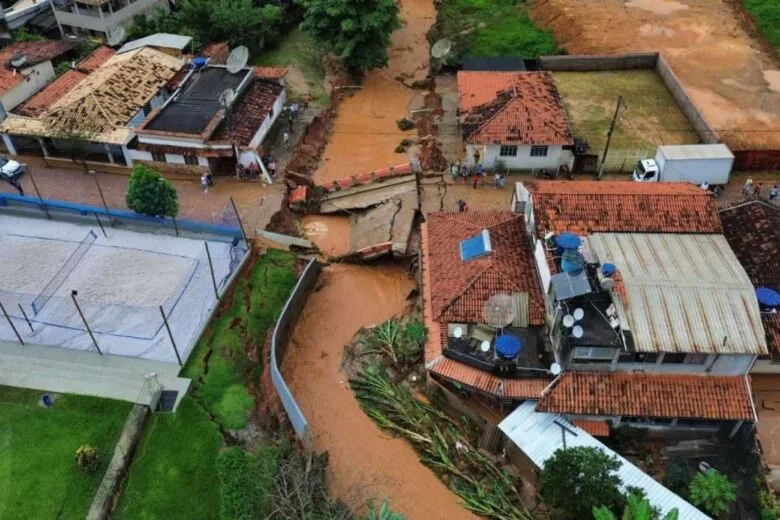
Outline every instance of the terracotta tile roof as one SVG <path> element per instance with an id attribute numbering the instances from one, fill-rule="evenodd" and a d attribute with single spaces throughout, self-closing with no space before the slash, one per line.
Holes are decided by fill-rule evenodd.
<path id="1" fill-rule="evenodd" d="M 69 70 L 63 74 L 47 85 L 47 86 L 14 110 L 15 113 L 30 117 L 37 117 L 72 89 L 88 75 L 77 70 Z"/>
<path id="2" fill-rule="evenodd" d="M 203 46 L 198 53 L 198 56 L 210 59 L 212 64 L 223 64 L 225 63 L 230 51 L 228 42 L 212 42 Z"/>
<path id="3" fill-rule="evenodd" d="M 493 72 L 461 71 L 457 74 L 461 131 L 465 140 L 470 143 L 489 144 L 516 144 L 573 145 L 573 138 L 553 76 L 548 72 Z"/>
<path id="4" fill-rule="evenodd" d="M 257 131 L 271 111 L 274 104 L 285 87 L 275 82 L 256 77 L 241 95 L 240 99 L 236 101 L 233 110 L 234 114 L 233 129 L 233 138 L 238 146 L 248 146 Z M 212 140 L 218 142 L 228 142 L 232 140 L 228 124 L 222 124 L 218 129 Z"/>
<path id="5" fill-rule="evenodd" d="M 428 337 L 425 347 L 425 356 L 426 368 L 432 373 L 468 386 L 485 393 L 516 399 L 539 398 L 543 389 L 550 383 L 551 379 L 546 377 L 509 379 L 499 377 L 443 356 L 443 345 L 446 340 L 447 329 L 434 319 L 432 308 L 431 258 L 429 254 L 430 247 L 429 220 L 421 226 L 422 248 L 423 252 L 422 261 L 423 283 L 423 316 L 428 333 Z M 474 223 L 481 220 L 472 213 L 466 218 Z"/>
<path id="6" fill-rule="evenodd" d="M 38 42 L 19 42 L 0 49 L 0 93 L 6 92 L 21 82 L 26 77 L 18 73 L 14 74 L 13 70 L 10 66 L 10 62 L 13 57 L 18 54 L 22 54 L 26 57 L 28 66 L 37 64 L 49 60 L 53 59 L 70 51 L 75 48 L 75 43 L 63 40 L 46 40 Z"/>
<path id="7" fill-rule="evenodd" d="M 695 186 L 684 183 L 644 183 L 625 181 L 529 181 L 524 183 L 531 193 L 538 237 L 550 231 L 557 233 L 567 231 L 583 235 L 599 232 L 666 233 L 720 233 L 722 229 L 715 200 L 709 193 Z"/>
<path id="8" fill-rule="evenodd" d="M 432 303 L 433 318 L 438 321 L 460 321 L 474 323 L 482 321 L 484 304 L 490 296 L 499 293 L 529 293 L 529 324 L 534 325 L 544 324 L 544 299 L 541 290 L 533 256 L 524 236 L 525 223 L 523 215 L 500 211 L 481 212 L 476 211 L 462 213 L 433 213 L 427 215 L 428 247 L 424 254 L 430 258 L 430 273 L 433 298 Z M 460 242 L 480 233 L 484 228 L 489 231 L 493 253 L 465 262 L 460 258 Z"/>
<path id="9" fill-rule="evenodd" d="M 605 421 L 589 420 L 573 420 L 572 424 L 584 430 L 590 434 L 597 437 L 609 437 L 610 433 L 610 429 L 609 422 Z"/>
<path id="10" fill-rule="evenodd" d="M 76 65 L 77 70 L 87 74 L 94 72 L 96 70 L 112 57 L 113 57 L 116 51 L 109 47 L 105 46 L 101 46 L 96 49 L 87 57 Z"/>
<path id="11" fill-rule="evenodd" d="M 288 70 L 287 68 L 279 67 L 255 67 L 255 73 L 257 77 L 265 79 L 281 79 L 287 74 Z"/>
<path id="12" fill-rule="evenodd" d="M 744 376 L 735 376 L 629 373 L 565 372 L 537 404 L 537 410 L 545 412 L 598 416 L 650 417 L 726 420 L 754 420 L 749 383 Z"/>
<path id="13" fill-rule="evenodd" d="M 780 292 L 780 208 L 763 201 L 753 201 L 721 210 L 720 215 L 723 225 L 723 231 L 729 244 L 747 273 L 755 287 L 767 287 Z M 764 314 L 762 316 L 769 349 L 774 357 L 780 357 L 780 315 Z"/>

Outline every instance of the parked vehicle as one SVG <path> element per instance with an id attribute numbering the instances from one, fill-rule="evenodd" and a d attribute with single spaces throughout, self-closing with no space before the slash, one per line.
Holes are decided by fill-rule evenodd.
<path id="1" fill-rule="evenodd" d="M 17 179 L 23 174 L 25 170 L 24 166 L 16 161 L 5 158 L 0 156 L 0 177 L 6 180 Z"/>
<path id="2" fill-rule="evenodd" d="M 723 144 L 701 144 L 699 145 L 681 145 L 659 146 L 656 153 L 655 159 L 646 159 L 638 161 L 633 176 L 634 180 L 640 182 L 654 182 L 658 181 L 673 182 L 686 182 L 694 184 L 724 185 L 728 183 L 734 160 L 734 156 L 727 146 Z"/>

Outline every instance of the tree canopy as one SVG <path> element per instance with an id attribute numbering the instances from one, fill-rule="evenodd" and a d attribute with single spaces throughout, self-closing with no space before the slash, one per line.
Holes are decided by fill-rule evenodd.
<path id="1" fill-rule="evenodd" d="M 214 41 L 226 41 L 232 46 L 244 45 L 254 52 L 261 50 L 276 41 L 280 35 L 280 26 L 282 19 L 282 11 L 279 6 L 271 3 L 259 6 L 252 0 L 182 0 L 179 10 L 170 13 L 160 7 L 150 16 L 136 14 L 128 34 L 128 39 L 135 39 L 159 32 L 164 32 L 189 35 L 194 38 L 196 45 Z"/>
<path id="2" fill-rule="evenodd" d="M 401 26 L 398 6 L 395 0 L 297 0 L 305 9 L 304 19 L 301 27 L 319 41 L 326 43 L 343 61 L 346 66 L 352 70 L 363 71 L 385 66 L 388 61 L 388 49 L 390 45 L 392 32 Z"/>
<path id="3" fill-rule="evenodd" d="M 722 473 L 715 470 L 710 470 L 705 473 L 698 472 L 691 482 L 689 492 L 690 499 L 693 504 L 704 508 L 706 512 L 715 517 L 728 512 L 731 505 L 737 498 L 736 492 L 737 486 L 729 480 L 727 476 Z"/>
<path id="4" fill-rule="evenodd" d="M 609 456 L 602 451 L 591 447 L 574 447 L 555 452 L 551 458 L 547 460 L 540 481 L 540 495 L 542 500 L 557 517 L 569 519 L 591 518 L 593 509 L 604 506 L 613 511 L 620 511 L 626 502 L 619 488 L 621 481 L 615 472 L 619 469 L 621 464 L 617 458 Z"/>
<path id="5" fill-rule="evenodd" d="M 147 216 L 164 217 L 175 217 L 179 211 L 178 195 L 173 185 L 158 172 L 143 164 L 135 164 L 130 177 L 126 201 L 127 206 L 136 212 Z"/>

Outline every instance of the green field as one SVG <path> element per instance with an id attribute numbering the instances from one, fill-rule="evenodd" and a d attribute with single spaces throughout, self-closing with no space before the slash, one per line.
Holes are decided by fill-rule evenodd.
<path id="1" fill-rule="evenodd" d="M 0 516 L 3 520 L 58 519 L 84 519 L 113 452 L 114 446 L 131 407 L 129 403 L 76 395 L 59 395 L 53 406 L 47 409 L 38 404 L 43 392 L 0 386 Z M 100 469 L 91 474 L 82 473 L 74 462 L 75 451 L 84 443 L 98 447 L 101 463 Z"/>
<path id="2" fill-rule="evenodd" d="M 757 25 L 766 36 L 772 45 L 776 47 L 780 47 L 780 1 L 776 0 L 744 0 L 744 6 L 754 19 Z"/>
<path id="3" fill-rule="evenodd" d="M 252 385 L 257 387 L 263 364 L 250 361 L 247 350 L 262 360 L 262 348 L 267 332 L 274 324 L 296 281 L 294 268 L 295 258 L 291 253 L 269 249 L 255 264 L 248 276 L 242 276 L 237 280 L 232 299 L 197 345 L 182 375 L 193 379 L 192 391 L 183 400 L 175 414 L 156 414 L 151 417 L 131 467 L 114 518 L 129 519 L 219 518 L 220 507 L 224 507 L 217 460 L 225 443 L 219 429 L 234 430 L 246 427 L 256 402 L 246 387 L 248 375 Z"/>
<path id="4" fill-rule="evenodd" d="M 654 157 L 657 146 L 663 144 L 694 144 L 699 142 L 698 136 L 657 74 L 651 70 L 628 70 L 623 71 L 575 72 L 554 72 L 554 77 L 565 107 L 574 136 L 588 141 L 591 153 L 601 155 L 605 145 L 610 124 L 616 108 L 618 96 L 623 94 L 624 102 L 611 143 L 605 171 L 633 171 L 637 159 Z"/>
<path id="5" fill-rule="evenodd" d="M 530 18 L 525 3 L 514 0 L 442 0 L 438 8 L 437 21 L 428 36 L 431 43 L 444 37 L 454 41 L 455 49 L 448 61 L 458 61 L 460 57 L 469 55 L 478 56 L 502 56 L 510 55 L 531 58 L 542 55 L 563 54 L 562 50 L 557 46 L 551 31 L 539 28 Z"/>

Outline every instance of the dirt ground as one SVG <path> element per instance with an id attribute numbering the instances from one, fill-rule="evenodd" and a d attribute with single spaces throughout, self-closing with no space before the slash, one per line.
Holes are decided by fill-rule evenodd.
<path id="1" fill-rule="evenodd" d="M 623 102 L 607 159 L 607 171 L 632 171 L 638 160 L 655 156 L 657 145 L 694 144 L 699 142 L 698 136 L 657 74 L 651 70 L 629 71 L 575 72 L 555 72 L 554 76 L 575 136 L 586 139 L 590 146 L 590 153 L 601 154 L 605 145 L 609 128 L 615 111 L 618 96 L 623 95 Z"/>
<path id="2" fill-rule="evenodd" d="M 780 469 L 780 376 L 768 375 L 755 375 L 751 376 L 757 412 L 759 416 L 758 427 L 758 436 L 764 453 L 765 461 L 775 469 Z"/>
<path id="3" fill-rule="evenodd" d="M 394 33 L 388 67 L 367 73 L 361 87 L 339 105 L 338 114 L 334 121 L 329 140 L 322 157 L 321 165 L 314 175 L 314 180 L 318 184 L 399 164 L 410 161 L 407 154 L 393 151 L 405 137 L 411 139 L 417 134 L 414 129 L 404 132 L 397 127 L 397 120 L 411 117 L 410 110 L 423 106 L 422 93 L 407 87 L 396 78 L 401 77 L 406 82 L 424 78 L 429 66 L 428 44 L 424 35 L 435 20 L 436 12 L 432 0 L 402 0 L 400 9 L 405 26 Z"/>
<path id="4" fill-rule="evenodd" d="M 316 451 L 329 453 L 329 480 L 338 497 L 350 504 L 361 503 L 366 499 L 388 497 L 391 507 L 411 519 L 449 520 L 474 517 L 458 504 L 458 499 L 435 475 L 419 461 L 417 453 L 405 440 L 391 437 L 380 430 L 360 408 L 340 367 L 344 348 L 361 327 L 379 323 L 401 313 L 408 305 L 407 297 L 415 287 L 415 282 L 403 268 L 397 266 L 365 267 L 343 264 L 327 266 L 320 277 L 317 289 L 310 295 L 290 341 L 283 368 L 285 376 L 312 429 Z"/>
<path id="5" fill-rule="evenodd" d="M 745 30 L 732 6 L 724 0 L 536 0 L 531 11 L 533 18 L 542 25 L 552 29 L 557 41 L 571 54 L 611 54 L 629 52 L 661 52 L 685 86 L 687 91 L 710 125 L 734 149 L 780 149 L 780 72 L 771 55 Z"/>

